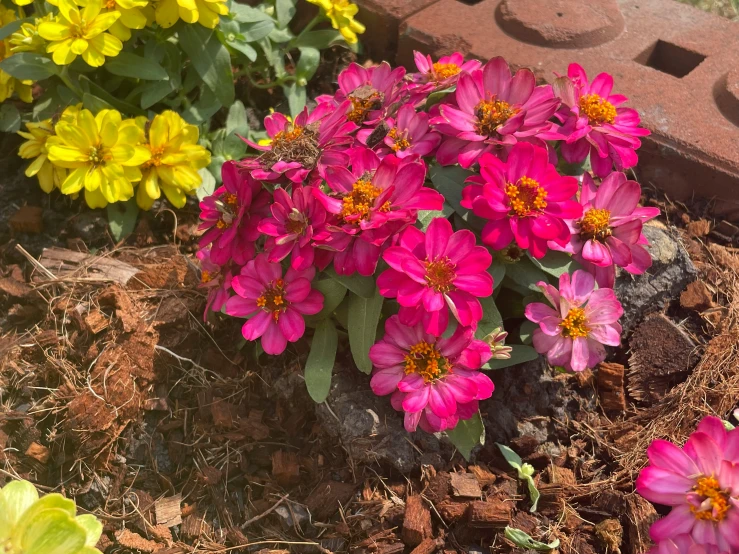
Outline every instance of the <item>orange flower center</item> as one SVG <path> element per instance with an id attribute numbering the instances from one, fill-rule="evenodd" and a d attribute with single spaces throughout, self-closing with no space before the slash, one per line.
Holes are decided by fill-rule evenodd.
<path id="1" fill-rule="evenodd" d="M 705 499 L 699 507 L 691 506 L 691 510 L 697 519 L 718 522 L 722 521 L 725 517 L 731 506 L 729 499 L 730 497 L 729 492 L 721 489 L 718 480 L 713 477 L 702 477 L 697 480 L 696 485 L 693 489 L 694 492 Z"/>
<path id="2" fill-rule="evenodd" d="M 363 123 L 370 111 L 381 108 L 384 96 L 381 92 L 362 86 L 349 97 L 352 107 L 347 116 L 349 120 L 357 124 Z"/>
<path id="3" fill-rule="evenodd" d="M 286 310 L 287 306 L 285 298 L 284 283 L 283 279 L 277 279 L 277 280 L 270 283 L 270 284 L 260 297 L 256 301 L 257 306 L 268 312 L 271 312 L 274 321 L 278 321 L 280 314 Z"/>
<path id="4" fill-rule="evenodd" d="M 213 280 L 214 279 L 214 275 L 210 272 L 204 269 L 201 273 L 201 283 L 205 284 Z"/>
<path id="5" fill-rule="evenodd" d="M 440 352 L 434 344 L 430 344 L 425 341 L 422 341 L 410 347 L 409 353 L 404 356 L 405 374 L 417 373 L 422 376 L 425 382 L 430 382 L 444 375 L 448 370 L 448 361 Z"/>
<path id="6" fill-rule="evenodd" d="M 108 9 L 109 10 L 114 10 L 116 7 L 116 0 L 108 0 L 104 3 L 104 7 Z"/>
<path id="7" fill-rule="evenodd" d="M 580 96 L 579 105 L 580 114 L 588 117 L 590 125 L 599 125 L 604 123 L 613 124 L 617 115 L 616 109 L 609 101 L 602 99 L 597 93 Z"/>
<path id="8" fill-rule="evenodd" d="M 286 130 L 278 132 L 273 139 L 273 148 L 278 145 L 282 146 L 286 143 L 294 141 L 301 137 L 303 134 L 303 127 L 297 126 L 292 126 L 291 130 Z"/>
<path id="9" fill-rule="evenodd" d="M 159 167 L 162 163 L 161 158 L 164 152 L 164 147 L 154 148 L 147 144 L 147 147 L 151 153 L 151 158 L 146 162 L 142 165 L 142 169 L 147 169 L 151 167 Z"/>
<path id="10" fill-rule="evenodd" d="M 569 338 L 577 338 L 586 337 L 589 330 L 586 325 L 585 316 L 585 311 L 581 308 L 571 308 L 566 316 L 559 325 L 561 327 L 563 336 Z"/>
<path id="11" fill-rule="evenodd" d="M 580 223 L 580 233 L 583 238 L 588 239 L 595 239 L 603 241 L 613 233 L 609 225 L 611 212 L 606 209 L 597 209 L 593 208 L 586 211 Z"/>
<path id="12" fill-rule="evenodd" d="M 505 192 L 508 197 L 512 215 L 523 217 L 536 214 L 542 211 L 547 205 L 546 199 L 547 193 L 545 189 L 536 180 L 523 176 L 514 184 L 510 183 L 506 184 Z"/>
<path id="13" fill-rule="evenodd" d="M 221 212 L 221 216 L 216 225 L 220 229 L 225 229 L 231 226 L 236 216 L 236 212 L 238 209 L 238 199 L 236 194 L 230 193 L 224 193 L 216 203 L 217 208 Z"/>
<path id="14" fill-rule="evenodd" d="M 288 233 L 292 234 L 301 235 L 305 232 L 308 224 L 305 215 L 295 208 L 293 208 L 292 212 L 288 216 L 288 220 L 286 224 L 286 228 Z"/>
<path id="15" fill-rule="evenodd" d="M 373 185 L 369 176 L 365 176 L 353 184 L 353 188 L 351 193 L 343 197 L 342 202 L 342 210 L 340 215 L 345 222 L 358 224 L 360 220 L 365 220 L 369 219 L 371 208 L 373 207 L 375 199 L 380 196 L 382 190 Z M 390 203 L 386 202 L 383 206 L 380 207 L 380 211 L 389 211 Z"/>
<path id="16" fill-rule="evenodd" d="M 442 64 L 438 62 L 433 64 L 433 73 L 437 81 L 441 81 L 454 76 L 458 74 L 462 70 L 457 64 L 451 63 Z"/>
<path id="17" fill-rule="evenodd" d="M 393 151 L 397 152 L 407 150 L 405 149 L 410 148 L 411 144 L 409 137 L 407 137 L 407 132 L 401 132 L 396 128 L 392 128 L 388 133 L 388 135 L 394 142 L 393 146 L 391 147 Z"/>
<path id="18" fill-rule="evenodd" d="M 479 134 L 485 136 L 492 136 L 497 132 L 497 128 L 503 124 L 511 117 L 516 114 L 519 110 L 515 108 L 511 108 L 507 102 L 500 100 L 483 100 L 475 107 L 475 114 L 477 118 L 477 123 L 476 127 Z"/>
<path id="19" fill-rule="evenodd" d="M 453 281 L 456 276 L 455 270 L 456 266 L 449 258 L 444 257 L 431 261 L 425 261 L 424 264 L 426 270 L 426 274 L 424 278 L 428 286 L 438 292 L 444 293 L 456 290 Z"/>

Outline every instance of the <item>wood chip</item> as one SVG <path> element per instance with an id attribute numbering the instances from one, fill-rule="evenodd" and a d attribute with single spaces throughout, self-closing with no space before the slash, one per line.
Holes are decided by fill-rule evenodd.
<path id="1" fill-rule="evenodd" d="M 147 553 L 152 553 L 163 549 L 164 545 L 155 542 L 144 538 L 137 534 L 125 529 L 115 532 L 115 537 L 117 541 L 121 546 Z"/>
<path id="2" fill-rule="evenodd" d="M 190 539 L 197 539 L 204 535 L 210 535 L 211 531 L 211 526 L 207 523 L 202 515 L 198 513 L 194 513 L 185 517 L 181 526 L 180 531 L 183 536 Z"/>
<path id="3" fill-rule="evenodd" d="M 300 479 L 300 468 L 298 463 L 297 456 L 294 452 L 289 451 L 277 450 L 272 455 L 272 475 L 279 484 L 283 487 L 289 487 L 298 483 Z"/>
<path id="4" fill-rule="evenodd" d="M 31 457 L 44 464 L 46 464 L 50 457 L 50 452 L 47 447 L 36 442 L 32 442 L 26 451 L 26 455 Z"/>
<path id="5" fill-rule="evenodd" d="M 468 522 L 471 527 L 481 528 L 498 527 L 504 527 L 510 524 L 513 508 L 513 504 L 497 498 L 491 498 L 486 501 L 475 501 L 470 503 L 468 514 Z"/>
<path id="6" fill-rule="evenodd" d="M 305 501 L 306 506 L 311 513 L 314 520 L 322 521 L 334 515 L 338 510 L 340 506 L 345 506 L 351 499 L 354 494 L 355 486 L 351 484 L 335 481 L 324 481 L 315 488 Z"/>
<path id="7" fill-rule="evenodd" d="M 420 495 L 413 495 L 406 498 L 406 507 L 402 532 L 402 539 L 405 544 L 409 546 L 418 546 L 424 539 L 432 536 L 431 516 L 429 509 Z"/>
<path id="8" fill-rule="evenodd" d="M 97 256 L 60 248 L 53 247 L 44 249 L 38 262 L 58 278 L 71 278 L 101 282 L 116 282 L 124 286 L 140 270 L 128 264 L 109 257 Z"/>
<path id="9" fill-rule="evenodd" d="M 99 310 L 92 310 L 83 318 L 88 331 L 94 335 L 99 333 L 108 327 L 110 323 L 107 317 Z"/>
<path id="10" fill-rule="evenodd" d="M 626 505 L 627 529 L 628 545 L 624 552 L 647 552 L 652 545 L 649 534 L 649 529 L 654 521 L 659 517 L 655 509 L 652 504 L 640 496 L 633 494 L 626 499 Z"/>
<path id="11" fill-rule="evenodd" d="M 431 538 L 426 538 L 416 547 L 411 551 L 411 554 L 432 554 L 436 550 L 438 546 L 436 540 Z"/>
<path id="12" fill-rule="evenodd" d="M 37 234 L 43 232 L 42 208 L 35 206 L 23 206 L 11 216 L 8 222 L 12 233 L 30 233 Z"/>
<path id="13" fill-rule="evenodd" d="M 436 507 L 439 512 L 446 523 L 449 524 L 455 523 L 462 519 L 466 512 L 467 512 L 468 506 L 467 502 L 458 502 L 450 500 L 445 501 L 437 504 Z"/>
<path id="14" fill-rule="evenodd" d="M 22 298 L 34 290 L 24 282 L 15 279 L 10 277 L 4 278 L 0 278 L 0 293 L 16 298 Z"/>
<path id="15" fill-rule="evenodd" d="M 182 498 L 180 494 L 174 495 L 176 496 L 161 498 L 155 502 L 155 511 L 156 521 L 158 525 L 169 527 L 182 524 L 181 511 L 181 504 Z"/>
<path id="16" fill-rule="evenodd" d="M 704 282 L 699 280 L 689 284 L 680 296 L 680 303 L 683 308 L 699 311 L 703 311 L 715 306 L 713 299 L 713 293 Z"/>
<path id="17" fill-rule="evenodd" d="M 606 411 L 626 411 L 626 404 L 624 384 L 625 367 L 622 364 L 603 362 L 598 365 L 597 380 L 597 386 L 601 404 Z"/>
<path id="18" fill-rule="evenodd" d="M 451 484 L 454 496 L 474 498 L 480 498 L 482 495 L 482 491 L 479 483 L 475 475 L 471 473 L 451 473 Z"/>
<path id="19" fill-rule="evenodd" d="M 468 470 L 473 473 L 481 487 L 485 487 L 494 483 L 497 479 L 496 475 L 489 471 L 489 469 L 483 464 L 478 465 L 472 465 L 468 467 Z"/>

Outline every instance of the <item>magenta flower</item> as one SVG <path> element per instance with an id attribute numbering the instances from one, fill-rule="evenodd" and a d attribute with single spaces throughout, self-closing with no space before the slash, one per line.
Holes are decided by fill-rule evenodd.
<path id="1" fill-rule="evenodd" d="M 570 244 L 564 249 L 573 254 L 575 259 L 582 264 L 584 268 L 596 277 L 596 281 L 600 287 L 613 288 L 615 279 L 615 266 L 621 267 L 631 274 L 642 274 L 652 265 L 652 258 L 643 245 L 648 244 L 646 237 L 642 234 L 643 223 L 659 215 L 659 208 L 637 207 L 641 194 L 641 188 L 637 182 L 628 180 L 624 174 L 619 172 L 611 172 L 597 188 L 589 173 L 584 174 L 580 198 L 583 209 L 582 219 L 568 221 L 571 233 Z"/>
<path id="2" fill-rule="evenodd" d="M 398 316 L 392 316 L 386 321 L 384 338 L 371 347 L 369 357 L 375 367 L 370 384 L 374 393 L 380 396 L 392 394 L 391 403 L 396 410 L 405 412 L 404 424 L 407 431 L 414 432 L 419 425 L 423 430 L 432 433 L 454 428 L 460 420 L 470 419 L 477 411 L 479 400 L 487 399 L 492 395 L 494 388 L 492 381 L 478 369 L 491 357 L 489 346 L 482 341 L 474 339 L 474 328 L 458 326 L 452 336 L 444 338 L 439 334 L 426 333 L 420 324 L 409 326 L 402 324 Z"/>
<path id="3" fill-rule="evenodd" d="M 214 191 L 212 195 L 205 198 L 200 202 L 200 218 L 202 222 L 197 230 L 205 232 L 198 243 L 201 249 L 211 244 L 210 258 L 215 264 L 224 265 L 231 261 L 241 266 L 255 256 L 255 241 L 259 238 L 258 223 L 268 213 L 267 208 L 270 198 L 269 192 L 263 189 L 261 184 L 247 173 L 240 173 L 235 164 L 229 161 L 223 164 L 222 169 L 223 185 Z"/>
<path id="4" fill-rule="evenodd" d="M 381 161 L 373 151 L 360 146 L 351 152 L 351 169 L 344 167 L 331 167 L 326 169 L 326 182 L 329 189 L 328 193 L 316 187 L 313 192 L 318 200 L 333 217 L 327 224 L 324 232 L 315 239 L 320 247 L 335 251 L 334 264 L 337 273 L 347 275 L 357 271 L 362 275 L 368 276 L 374 273 L 383 243 L 394 233 L 415 222 L 418 210 L 440 210 L 443 205 L 443 196 L 435 190 L 424 186 L 426 168 L 424 162 L 409 159 L 402 160 L 393 155 L 388 155 Z"/>
<path id="5" fill-rule="evenodd" d="M 240 166 L 251 171 L 254 178 L 263 181 L 279 181 L 284 177 L 289 182 L 300 184 L 312 184 L 322 178 L 326 165 L 346 165 L 349 160 L 346 150 L 354 140 L 349 134 L 358 127 L 346 119 L 341 110 L 327 104 L 318 104 L 310 113 L 306 107 L 292 122 L 283 114 L 276 112 L 266 117 L 264 122 L 267 133 L 271 140 L 270 145 L 260 145 L 244 139 L 251 147 L 264 152 L 257 158 L 249 158 L 242 161 Z M 348 109 L 348 102 L 344 108 Z"/>
<path id="6" fill-rule="evenodd" d="M 481 64 L 480 60 L 472 60 L 465 62 L 462 53 L 456 52 L 450 55 L 441 57 L 437 62 L 433 62 L 432 57 L 414 50 L 414 59 L 418 72 L 411 75 L 412 81 L 419 84 L 426 85 L 431 85 L 428 90 L 449 88 L 455 84 L 462 72 L 471 73 L 480 68 Z"/>
<path id="7" fill-rule="evenodd" d="M 441 140 L 441 135 L 429 129 L 429 115 L 425 112 L 417 112 L 412 104 L 406 104 L 399 109 L 396 119 L 388 118 L 386 122 L 390 129 L 383 142 L 387 148 L 382 149 L 381 154 L 385 155 L 391 152 L 401 159 L 412 156 L 421 157 L 431 154 L 438 146 Z M 358 138 L 362 141 L 361 134 L 369 130 L 363 130 L 358 133 Z"/>
<path id="8" fill-rule="evenodd" d="M 451 165 L 457 163 L 466 168 L 472 166 L 483 154 L 504 146 L 509 147 L 521 140 L 530 140 L 534 137 L 545 138 L 553 125 L 548 121 L 555 112 L 560 103 L 549 85 L 537 87 L 534 75 L 529 69 L 521 69 L 512 77 L 507 63 L 499 56 L 487 62 L 481 69 L 460 75 L 455 94 L 438 106 L 439 115 L 431 120 L 436 130 L 448 136 L 437 150 L 436 158 L 441 165 Z"/>
<path id="9" fill-rule="evenodd" d="M 719 418 L 708 416 L 701 421 L 682 449 L 665 440 L 655 440 L 647 450 L 650 465 L 642 470 L 636 482 L 636 491 L 649 501 L 672 507 L 670 514 L 654 523 L 650 529 L 650 535 L 655 542 L 671 540 L 678 544 L 679 536 L 687 533 L 699 545 L 709 547 L 708 551 L 737 553 L 739 548 L 739 429 L 727 431 Z"/>
<path id="10" fill-rule="evenodd" d="M 533 334 L 533 343 L 537 352 L 547 355 L 549 363 L 556 366 L 562 366 L 569 371 L 582 371 L 587 368 L 592 368 L 605 359 L 606 355 L 604 345 L 616 346 L 620 345 L 621 326 L 616 322 L 624 312 L 612 289 L 602 289 L 594 290 L 595 281 L 592 275 L 583 270 L 576 270 L 571 277 L 566 272 L 560 276 L 559 290 L 544 282 L 537 283 L 547 299 L 555 309 L 544 303 L 529 303 L 525 309 L 525 315 L 531 321 L 539 325 Z"/>
<path id="11" fill-rule="evenodd" d="M 615 167 L 618 172 L 635 166 L 638 160 L 635 150 L 639 148 L 641 143 L 638 137 L 646 136 L 651 133 L 646 129 L 639 127 L 640 119 L 636 110 L 619 106 L 628 100 L 625 96 L 611 94 L 613 86 L 613 77 L 606 73 L 600 73 L 590 84 L 584 69 L 580 65 L 573 63 L 568 66 L 568 76 L 557 79 L 555 88 L 565 106 L 569 107 L 569 111 L 557 116 L 563 123 L 558 130 L 565 140 L 561 145 L 561 154 L 568 163 L 580 163 L 590 154 L 591 166 L 597 176 L 604 177 Z"/>
<path id="12" fill-rule="evenodd" d="M 565 247 L 570 238 L 570 232 L 564 220 L 580 218 L 583 209 L 578 202 L 572 199 L 578 190 L 577 178 L 560 176 L 553 165 L 548 161 L 548 154 L 545 148 L 526 143 L 518 143 L 511 149 L 507 162 L 502 162 L 491 154 L 486 154 L 480 159 L 481 175 L 470 176 L 466 182 L 471 184 L 463 190 L 462 206 L 473 211 L 477 215 L 489 220 L 482 231 L 483 241 L 497 251 L 503 249 L 514 240 L 520 248 L 529 250 L 536 259 L 546 255 L 548 240 Z"/>
<path id="13" fill-rule="evenodd" d="M 268 236 L 265 247 L 270 262 L 280 262 L 291 253 L 291 267 L 296 270 L 304 270 L 313 265 L 315 257 L 313 239 L 315 233 L 322 230 L 326 221 L 326 212 L 322 205 L 317 201 L 313 193 L 313 187 L 305 187 L 293 186 L 292 198 L 284 189 L 278 188 L 274 190 L 274 202 L 271 207 L 272 217 L 262 220 L 258 226 L 259 232 Z"/>
<path id="14" fill-rule="evenodd" d="M 383 258 L 391 267 L 378 276 L 377 283 L 381 295 L 387 298 L 396 298 L 401 307 L 399 313 L 400 320 L 406 325 L 415 325 L 422 322 L 427 332 L 438 335 L 448 326 L 449 310 L 461 325 L 474 327 L 482 317 L 482 308 L 477 298 L 491 296 L 493 289 L 493 277 L 486 271 L 492 261 L 490 253 L 483 246 L 475 246 L 475 235 L 469 230 L 452 231 L 451 223 L 443 218 L 435 218 L 430 224 L 425 234 L 415 227 L 407 227 L 399 237 L 397 246 L 391 246 L 384 252 Z"/>
<path id="15" fill-rule="evenodd" d="M 201 266 L 201 283 L 197 286 L 208 291 L 207 299 L 203 317 L 207 322 L 207 315 L 211 309 L 215 312 L 220 312 L 230 295 L 232 274 L 228 266 L 221 266 L 213 262 L 210 258 L 211 249 L 207 247 L 199 250 L 196 254 Z"/>
<path id="16" fill-rule="evenodd" d="M 250 260 L 232 280 L 232 287 L 237 295 L 226 301 L 226 313 L 233 316 L 249 318 L 241 329 L 245 340 L 253 341 L 261 337 L 261 345 L 266 353 L 276 355 L 284 351 L 288 342 L 296 342 L 305 333 L 305 322 L 302 315 L 314 315 L 323 308 L 324 298 L 320 292 L 310 287 L 316 271 L 313 267 L 300 271 L 289 268 L 283 279 L 281 264 L 277 263 L 269 263 L 266 254 L 260 254 L 254 260 Z"/>
<path id="17" fill-rule="evenodd" d="M 732 552 L 725 550 L 720 551 L 717 546 L 707 545 L 702 545 L 695 542 L 691 535 L 687 534 L 683 534 L 661 541 L 646 554 L 732 554 Z"/>

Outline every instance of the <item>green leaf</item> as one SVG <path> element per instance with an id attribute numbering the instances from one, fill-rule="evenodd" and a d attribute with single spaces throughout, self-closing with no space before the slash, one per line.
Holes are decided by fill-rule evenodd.
<path id="1" fill-rule="evenodd" d="M 107 209 L 108 219 L 111 232 L 115 240 L 118 242 L 129 236 L 134 230 L 139 210 L 138 206 L 134 198 L 124 202 L 120 202 L 108 204 Z"/>
<path id="2" fill-rule="evenodd" d="M 527 252 L 528 257 L 534 265 L 545 272 L 558 278 L 564 273 L 571 273 L 576 270 L 581 268 L 580 264 L 573 259 L 569 254 L 553 250 L 549 250 L 543 258 L 537 259 L 532 256 Z"/>
<path id="3" fill-rule="evenodd" d="M 335 30 L 320 30 L 318 31 L 312 31 L 301 34 L 297 37 L 293 43 L 297 47 L 310 47 L 321 50 L 337 44 L 341 44 L 345 41 L 339 31 Z"/>
<path id="4" fill-rule="evenodd" d="M 50 58 L 31 52 L 22 52 L 11 55 L 0 62 L 0 69 L 14 77 L 21 80 L 32 80 L 37 81 L 46 79 L 58 73 L 59 69 Z"/>
<path id="5" fill-rule="evenodd" d="M 47 509 L 24 521 L 20 529 L 15 530 L 20 538 L 20 547 L 22 552 L 48 552 L 56 554 L 77 554 L 86 544 L 86 531 L 65 511 L 61 509 Z"/>
<path id="6" fill-rule="evenodd" d="M 348 289 L 338 281 L 330 278 L 312 282 L 313 289 L 317 290 L 324 295 L 324 304 L 322 310 L 316 314 L 311 316 L 304 316 L 307 323 L 315 324 L 331 316 L 331 315 L 341 303 L 345 297 Z"/>
<path id="7" fill-rule="evenodd" d="M 216 179 L 210 171 L 206 168 L 201 168 L 203 169 L 198 170 L 198 174 L 201 176 L 202 182 L 196 191 L 196 195 L 198 200 L 202 201 L 205 197 L 210 196 L 214 192 L 216 184 Z"/>
<path id="8" fill-rule="evenodd" d="M 516 470 L 518 475 L 518 479 L 527 483 L 529 493 L 532 503 L 531 512 L 536 512 L 538 501 L 540 497 L 540 493 L 536 487 L 533 478 L 535 471 L 531 465 L 523 462 L 519 455 L 507 446 L 496 443 L 502 454 L 510 466 Z"/>
<path id="9" fill-rule="evenodd" d="M 369 358 L 369 350 L 376 340 L 377 329 L 384 299 L 377 289 L 371 298 L 366 298 L 353 294 L 349 296 L 348 317 L 348 332 L 351 352 L 356 365 L 362 372 L 369 374 L 372 370 L 372 364 Z"/>
<path id="10" fill-rule="evenodd" d="M 79 79 L 80 85 L 83 88 L 84 92 L 96 97 L 103 102 L 127 115 L 133 116 L 146 115 L 144 111 L 138 107 L 127 102 L 118 99 L 112 95 L 106 90 L 85 76 L 81 75 Z"/>
<path id="11" fill-rule="evenodd" d="M 273 22 L 272 18 L 264 12 L 255 8 L 236 2 L 231 2 L 230 12 L 234 17 L 235 20 L 239 22 L 250 23 L 262 21 L 268 21 Z"/>
<path id="12" fill-rule="evenodd" d="M 270 34 L 275 28 L 274 21 L 271 19 L 267 19 L 254 22 L 242 22 L 239 27 L 240 33 L 243 36 L 243 40 L 248 43 L 256 42 L 270 35 Z"/>
<path id="13" fill-rule="evenodd" d="M 296 0 L 275 0 L 275 7 L 276 15 L 278 26 L 281 28 L 286 28 L 296 13 Z"/>
<path id="14" fill-rule="evenodd" d="M 8 37 L 19 29 L 23 23 L 27 22 L 31 22 L 34 20 L 31 18 L 25 18 L 9 22 L 9 23 L 1 27 L 0 28 L 0 40 L 3 40 Z"/>
<path id="15" fill-rule="evenodd" d="M 464 169 L 459 166 L 453 166 L 445 167 L 434 165 L 429 169 L 429 175 L 432 182 L 437 190 L 444 195 L 445 199 L 453 208 L 457 213 L 463 217 L 467 216 L 468 210 L 461 206 L 462 195 L 462 191 L 465 186 L 464 180 L 475 173 Z"/>
<path id="16" fill-rule="evenodd" d="M 111 109 L 114 107 L 105 101 L 92 94 L 84 92 L 82 98 L 83 107 L 89 110 L 93 113 L 97 113 L 102 110 L 107 109 Z"/>
<path id="17" fill-rule="evenodd" d="M 376 287 L 374 279 L 371 277 L 362 276 L 357 273 L 350 275 L 338 275 L 332 267 L 329 267 L 323 272 L 328 276 L 341 284 L 347 289 L 355 294 L 365 298 L 371 298 L 375 295 Z"/>
<path id="18" fill-rule="evenodd" d="M 248 44 L 242 40 L 238 38 L 231 40 L 227 38 L 225 41 L 228 46 L 243 54 L 246 58 L 252 62 L 256 61 L 258 55 L 256 50 Z"/>
<path id="19" fill-rule="evenodd" d="M 522 530 L 512 528 L 507 526 L 504 531 L 506 539 L 512 542 L 517 546 L 525 550 L 548 551 L 553 550 L 559 547 L 560 543 L 559 539 L 556 539 L 548 544 L 535 540 Z"/>
<path id="20" fill-rule="evenodd" d="M 431 93 L 427 98 L 425 106 L 426 111 L 435 105 L 439 103 L 449 94 L 456 90 L 456 86 L 452 87 Z"/>
<path id="21" fill-rule="evenodd" d="M 492 296 L 483 298 L 479 298 L 483 311 L 482 319 L 478 323 L 475 333 L 476 338 L 482 339 L 489 334 L 495 329 L 503 326 L 503 320 Z"/>
<path id="22" fill-rule="evenodd" d="M 299 86 L 296 82 L 292 82 L 287 85 L 283 85 L 283 91 L 287 99 L 291 116 L 295 117 L 302 111 L 306 104 L 306 86 Z"/>
<path id="23" fill-rule="evenodd" d="M 146 85 L 146 86 L 143 90 L 140 102 L 141 109 L 147 109 L 163 99 L 174 90 L 172 82 L 168 80 L 169 81 L 152 82 Z"/>
<path id="24" fill-rule="evenodd" d="M 312 78 L 316 71 L 320 62 L 320 52 L 318 49 L 311 47 L 300 47 L 300 57 L 296 66 L 295 75 L 299 82 L 302 78 L 306 82 L 302 83 L 303 86 Z"/>
<path id="25" fill-rule="evenodd" d="M 449 204 L 445 202 L 443 206 L 442 210 L 419 210 L 417 216 L 416 227 L 425 232 L 432 220 L 438 217 L 447 218 L 454 213 L 454 208 Z"/>
<path id="26" fill-rule="evenodd" d="M 461 420 L 454 429 L 447 430 L 446 434 L 449 439 L 468 462 L 473 449 L 479 444 L 484 444 L 485 440 L 485 429 L 479 412 L 471 418 L 467 420 Z"/>
<path id="27" fill-rule="evenodd" d="M 233 75 L 231 65 L 230 55 L 227 50 L 218 39 L 215 32 L 200 25 L 182 25 L 179 32 L 181 47 L 190 58 L 198 74 L 222 105 L 229 106 L 234 102 L 235 93 Z"/>
<path id="28" fill-rule="evenodd" d="M 236 100 L 229 108 L 228 115 L 226 121 L 225 131 L 227 135 L 234 134 L 245 136 L 249 135 L 249 128 L 246 110 L 243 103 L 239 100 Z"/>
<path id="29" fill-rule="evenodd" d="M 117 56 L 107 59 L 104 66 L 107 71 L 115 75 L 131 78 L 155 81 L 165 81 L 169 80 L 169 76 L 166 70 L 158 63 L 154 59 L 138 56 L 129 52 L 120 52 Z"/>
<path id="30" fill-rule="evenodd" d="M 103 530 L 103 525 L 93 514 L 86 514 L 75 517 L 75 522 L 86 531 L 86 546 L 94 547 L 101 537 Z"/>
<path id="31" fill-rule="evenodd" d="M 533 347 L 525 345 L 507 345 L 512 347 L 511 356 L 509 359 L 492 359 L 483 366 L 483 369 L 497 370 L 537 359 L 539 355 Z"/>
<path id="32" fill-rule="evenodd" d="M 308 391 L 312 399 L 318 403 L 325 401 L 330 391 L 331 378 L 337 351 L 338 337 L 334 322 L 330 319 L 325 319 L 317 326 L 313 339 L 310 352 L 306 362 L 304 375 Z"/>
<path id="33" fill-rule="evenodd" d="M 4 132 L 13 133 L 17 132 L 20 128 L 21 122 L 21 118 L 20 113 L 14 104 L 4 103 L 0 108 L 0 131 Z"/>
<path id="34" fill-rule="evenodd" d="M 523 462 L 519 455 L 509 447 L 500 443 L 496 443 L 501 453 L 508 463 L 515 469 L 519 470 L 522 466 Z"/>
<path id="35" fill-rule="evenodd" d="M 211 117 L 222 107 L 221 103 L 216 97 L 214 93 L 207 87 L 203 86 L 198 101 L 182 112 L 182 117 L 189 123 L 196 125 L 200 125 L 209 122 Z"/>
<path id="36" fill-rule="evenodd" d="M 0 520 L 0 535 L 7 536 L 3 531 L 9 532 L 20 520 L 22 515 L 40 498 L 34 485 L 27 481 L 12 481 L 0 489 L 0 512 L 3 516 Z"/>
<path id="37" fill-rule="evenodd" d="M 534 265 L 530 259 L 526 258 L 522 258 L 517 262 L 512 264 L 508 264 L 506 268 L 506 276 L 522 287 L 531 291 L 540 292 L 538 282 L 542 281 L 547 282 L 547 276 L 543 271 Z"/>
<path id="38" fill-rule="evenodd" d="M 531 344 L 532 340 L 533 332 L 538 326 L 538 325 L 526 319 L 521 325 L 519 331 L 519 336 L 522 343 L 527 344 Z"/>

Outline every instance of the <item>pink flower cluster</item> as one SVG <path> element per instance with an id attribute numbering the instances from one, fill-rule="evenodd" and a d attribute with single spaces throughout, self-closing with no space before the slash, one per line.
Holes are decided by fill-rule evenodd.
<path id="1" fill-rule="evenodd" d="M 370 68 L 352 64 L 338 76 L 338 90 L 291 119 L 277 112 L 264 119 L 269 144 L 248 142 L 258 154 L 222 167 L 223 185 L 201 202 L 201 253 L 203 287 L 209 294 L 207 309 L 246 319 L 242 331 L 248 341 L 260 339 L 264 351 L 276 355 L 305 334 L 304 316 L 322 313 L 324 298 L 312 285 L 319 272 L 333 271 L 341 277 L 375 276 L 379 294 L 398 303 L 398 313 L 386 321 L 384 338 L 371 349 L 373 391 L 392 395 L 392 405 L 406 413 L 406 427 L 437 431 L 451 428 L 477 411 L 477 402 L 492 395 L 493 383 L 479 370 L 493 354 L 490 345 L 474 338 L 484 314 L 481 301 L 493 294 L 492 261 L 494 253 L 514 244 L 537 260 L 554 250 L 570 253 L 585 270 L 561 277 L 559 290 L 543 282 L 540 286 L 553 307 L 530 303 L 526 314 L 541 327 L 534 335 L 534 345 L 554 363 L 578 371 L 605 358 L 604 345 L 618 345 L 620 306 L 609 288 L 613 286 L 616 265 L 631 273 L 642 273 L 651 265 L 641 224 L 656 215 L 656 210 L 638 207 L 640 186 L 617 171 L 633 166 L 642 129 L 635 111 L 622 107 L 625 97 L 612 94 L 613 78 L 602 73 L 590 83 L 581 67 L 573 65 L 554 85 L 537 85 L 533 72 L 523 68 L 513 74 L 502 57 L 483 63 L 455 54 L 436 60 L 417 53 L 415 73 L 383 63 Z M 427 214 L 444 209 L 445 197 L 429 183 L 428 165 L 458 165 L 475 173 L 460 185 L 461 206 L 486 222 L 480 236 L 448 219 Z M 560 174 L 556 168 L 560 157 L 573 164 L 588 157 L 602 183 Z"/>
<path id="2" fill-rule="evenodd" d="M 652 502 L 672 508 L 668 515 L 654 523 L 650 529 L 650 535 L 657 545 L 649 554 L 739 554 L 739 428 L 728 432 L 720 419 L 710 416 L 703 419 L 682 448 L 663 440 L 655 440 L 647 450 L 650 465 L 642 470 L 636 482 L 637 492 Z"/>

